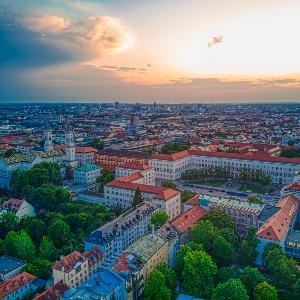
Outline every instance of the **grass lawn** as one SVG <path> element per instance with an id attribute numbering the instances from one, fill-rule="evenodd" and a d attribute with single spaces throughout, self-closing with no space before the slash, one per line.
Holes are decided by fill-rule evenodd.
<path id="1" fill-rule="evenodd" d="M 265 188 L 261 186 L 255 184 L 249 183 L 244 183 L 239 186 L 239 190 L 245 192 L 250 192 L 254 193 L 263 194 L 265 193 Z"/>
<path id="2" fill-rule="evenodd" d="M 224 185 L 224 182 L 223 181 L 219 181 L 209 180 L 210 181 L 206 181 L 202 184 L 209 186 L 215 187 L 219 187 Z"/>

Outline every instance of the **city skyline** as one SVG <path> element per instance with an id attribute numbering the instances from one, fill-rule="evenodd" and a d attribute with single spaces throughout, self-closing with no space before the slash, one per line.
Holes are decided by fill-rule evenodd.
<path id="1" fill-rule="evenodd" d="M 298 1 L 239 1 L 173 1 L 113 1 L 47 0 L 42 2 L 35 0 L 20 1 L 14 2 L 4 0 L 0 6 L 0 37 L 3 42 L 0 46 L 0 103 L 21 102 L 103 102 L 112 101 L 149 103 L 155 101 L 161 103 L 171 103 L 294 102 L 300 102 L 300 61 L 298 57 L 300 46 L 294 31 L 300 26 L 300 21 L 297 15 L 300 5 Z"/>

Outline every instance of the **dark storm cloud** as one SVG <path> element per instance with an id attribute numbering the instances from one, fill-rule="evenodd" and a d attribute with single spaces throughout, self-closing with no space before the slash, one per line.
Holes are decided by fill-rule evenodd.
<path id="1" fill-rule="evenodd" d="M 7 68 L 11 70 L 17 68 L 33 68 L 66 62 L 72 59 L 71 55 L 61 49 L 43 41 L 43 36 L 39 33 L 33 32 L 23 27 L 18 21 L 17 17 L 3 8 L 0 7 L 0 66 L 3 68 Z"/>

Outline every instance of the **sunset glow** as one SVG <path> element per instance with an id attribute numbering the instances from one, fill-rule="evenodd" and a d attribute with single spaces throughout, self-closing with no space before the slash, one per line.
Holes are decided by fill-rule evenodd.
<path id="1" fill-rule="evenodd" d="M 173 0 L 159 1 L 79 1 L 54 1 L 48 0 L 43 2 L 32 0 L 15 2 L 4 0 L 0 6 L 1 12 L 0 35 L 4 41 L 11 39 L 9 44 L 0 46 L 0 62 L 5 76 L 27 86 L 27 100 L 39 99 L 37 91 L 42 91 L 46 101 L 57 97 L 78 100 L 83 97 L 95 101 L 102 98 L 113 99 L 120 97 L 125 101 L 152 101 L 158 97 L 163 102 L 188 100 L 195 102 L 202 99 L 209 101 L 298 101 L 300 97 L 300 43 L 296 33 L 300 25 L 300 2 L 295 0 L 243 1 L 234 0 L 226 1 Z M 8 90 L 9 85 L 3 83 L 2 99 L 7 100 L 21 100 L 20 94 Z M 40 50 L 45 48 L 42 57 L 35 58 Z M 193 85 L 196 80 L 201 81 L 201 88 Z M 195 90 L 192 95 L 186 96 L 191 87 Z M 213 86 L 204 83 L 214 78 Z M 276 91 L 269 91 L 270 87 L 276 86 Z M 73 85 L 73 91 L 66 90 Z M 221 91 L 216 96 L 215 89 Z"/>

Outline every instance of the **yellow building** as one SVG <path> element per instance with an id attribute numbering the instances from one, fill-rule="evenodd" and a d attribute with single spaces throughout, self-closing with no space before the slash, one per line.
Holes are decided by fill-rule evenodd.
<path id="1" fill-rule="evenodd" d="M 133 252 L 145 262 L 144 269 L 144 274 L 145 278 L 160 264 L 164 262 L 167 263 L 168 261 L 168 241 L 160 236 L 154 234 L 150 234 L 142 237 L 130 246 L 129 246 L 125 252 Z"/>

